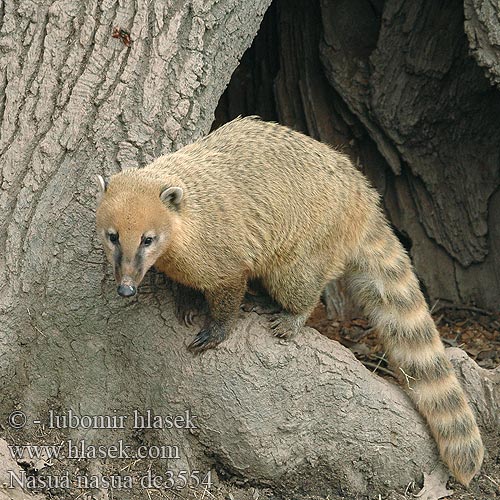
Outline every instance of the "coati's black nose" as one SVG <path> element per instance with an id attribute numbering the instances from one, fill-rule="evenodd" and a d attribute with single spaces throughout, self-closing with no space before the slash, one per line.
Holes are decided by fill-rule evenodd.
<path id="1" fill-rule="evenodd" d="M 126 285 L 122 284 L 118 286 L 117 291 L 120 296 L 125 297 L 130 297 L 135 295 L 137 291 L 136 287 L 131 285 Z"/>

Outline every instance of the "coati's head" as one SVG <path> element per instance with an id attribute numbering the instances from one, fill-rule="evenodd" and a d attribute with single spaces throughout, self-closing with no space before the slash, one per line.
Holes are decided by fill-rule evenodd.
<path id="1" fill-rule="evenodd" d="M 166 186 L 156 181 L 150 181 L 139 176 L 125 172 L 113 176 L 108 183 L 98 175 L 99 186 L 98 205 L 96 217 L 98 233 L 102 241 L 107 257 L 113 268 L 119 294 L 124 297 L 130 297 L 136 294 L 137 288 L 147 271 L 167 249 L 171 243 L 179 218 L 179 212 L 184 193 L 183 187 L 170 185 Z"/>

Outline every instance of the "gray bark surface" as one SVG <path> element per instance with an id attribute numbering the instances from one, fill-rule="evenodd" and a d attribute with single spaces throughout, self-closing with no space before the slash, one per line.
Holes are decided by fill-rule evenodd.
<path id="1" fill-rule="evenodd" d="M 134 301 L 119 298 L 94 230 L 95 173 L 108 175 L 122 168 L 140 166 L 164 152 L 177 148 L 208 131 L 218 99 L 242 54 L 254 36 L 270 0 L 194 2 L 90 2 L 86 4 L 67 1 L 6 4 L 1 14 L 0 43 L 1 188 L 0 195 L 0 418 L 4 421 L 13 408 L 23 409 L 29 420 L 46 417 L 49 408 L 62 412 L 72 409 L 81 415 L 127 415 L 150 408 L 158 415 L 182 414 L 187 408 L 198 417 L 199 428 L 191 433 L 168 430 L 141 433 L 75 429 L 61 436 L 86 439 L 93 444 L 114 442 L 122 437 L 138 444 L 146 442 L 178 444 L 182 457 L 160 465 L 180 469 L 208 468 L 287 491 L 327 493 L 333 490 L 363 493 L 403 487 L 439 462 L 427 429 L 401 389 L 371 374 L 345 349 L 306 328 L 296 340 L 283 344 L 268 333 L 264 319 L 244 314 L 235 334 L 219 348 L 194 358 L 185 348 L 196 331 L 177 324 L 169 292 L 163 281 L 153 274 Z M 473 396 L 490 402 L 490 411 L 476 404 L 484 430 L 490 430 L 499 399 L 492 399 L 493 376 L 464 361 L 464 373 L 469 369 Z M 22 432 L 2 432 L 7 441 L 24 442 L 37 431 L 33 424 Z M 131 48 L 110 36 L 115 25 L 131 32 Z"/>
<path id="2" fill-rule="evenodd" d="M 492 83 L 496 85 L 500 84 L 500 55 L 498 49 L 500 45 L 500 26 L 498 22 L 499 11 L 499 7 L 497 2 L 490 0 L 464 0 L 465 27 L 465 31 L 467 35 L 471 52 L 479 65 L 485 69 L 486 74 Z"/>
<path id="3" fill-rule="evenodd" d="M 483 75 L 483 71 L 468 54 L 469 46 L 464 30 L 464 11 L 460 1 L 451 0 L 444 2 L 387 1 L 383 4 L 364 2 L 321 2 L 324 37 L 320 48 L 326 76 L 375 143 L 385 161 L 365 163 L 365 168 L 385 195 L 384 202 L 393 223 L 412 243 L 411 252 L 416 268 L 433 300 L 440 298 L 453 303 L 474 302 L 486 308 L 499 309 L 500 283 L 499 231 L 500 225 L 498 214 L 500 172 L 498 159 L 500 95 Z M 481 18 L 495 24 L 496 17 L 491 9 Z M 352 18 L 358 19 L 355 30 L 348 21 Z M 486 8 L 488 2 L 476 2 Z M 480 39 L 475 45 L 483 47 Z M 392 170 L 389 174 L 384 163 Z"/>

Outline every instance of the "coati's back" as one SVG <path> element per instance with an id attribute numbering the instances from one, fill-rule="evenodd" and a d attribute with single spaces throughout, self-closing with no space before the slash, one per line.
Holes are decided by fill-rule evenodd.
<path id="1" fill-rule="evenodd" d="M 481 438 L 472 412 L 448 360 L 407 255 L 382 214 L 376 193 L 345 156 L 314 140 L 281 126 L 250 118 L 234 120 L 205 138 L 174 153 L 162 157 L 143 169 L 126 171 L 113 177 L 108 189 L 102 179 L 103 201 L 98 210 L 98 226 L 116 270 L 117 262 L 141 263 L 140 279 L 151 262 L 176 281 L 203 291 L 210 306 L 211 322 L 199 332 L 191 346 L 195 351 L 213 347 L 222 341 L 233 326 L 248 277 L 259 277 L 270 294 L 285 308 L 284 318 L 273 325 L 276 335 L 286 336 L 299 330 L 315 306 L 328 280 L 344 275 L 349 286 L 380 333 L 389 357 L 409 394 L 428 423 L 444 460 L 458 480 L 467 485 L 479 468 L 484 454 Z M 118 232 L 125 248 L 137 248 L 125 257 L 119 253 Z M 158 240 L 158 244 L 144 248 L 152 236 Z M 117 241 L 112 246 L 108 241 L 113 234 Z"/>
<path id="2" fill-rule="evenodd" d="M 356 169 L 345 155 L 328 146 L 287 128 L 251 117 L 235 119 L 204 138 L 177 151 L 159 158 L 138 172 L 142 175 L 182 182 L 188 186 L 189 197 L 186 201 L 188 212 L 196 211 L 195 222 L 210 240 L 211 234 L 222 234 L 231 239 L 230 231 L 234 230 L 235 240 L 230 243 L 237 246 L 247 242 L 244 251 L 257 255 L 268 257 L 278 252 L 283 260 L 289 251 L 299 255 L 307 254 L 310 246 L 334 236 L 329 245 L 335 245 L 339 261 L 346 251 L 351 251 L 356 246 L 369 219 L 379 219 L 378 194 L 368 184 L 364 176 Z"/>

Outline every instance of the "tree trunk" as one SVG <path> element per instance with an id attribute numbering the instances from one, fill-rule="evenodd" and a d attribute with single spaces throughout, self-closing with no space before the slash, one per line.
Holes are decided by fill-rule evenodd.
<path id="1" fill-rule="evenodd" d="M 160 474 L 167 470 L 215 470 L 222 479 L 235 478 L 299 493 L 372 493 L 403 486 L 438 464 L 435 448 L 424 424 L 401 389 L 369 373 L 347 350 L 307 329 L 295 340 L 284 344 L 269 335 L 264 318 L 245 314 L 232 338 L 217 349 L 194 358 L 185 348 L 196 331 L 176 324 L 170 294 L 163 278 L 153 274 L 136 299 L 125 302 L 119 298 L 94 230 L 95 175 L 143 165 L 163 153 L 175 149 L 209 131 L 217 101 L 244 51 L 249 45 L 271 0 L 192 2 L 91 2 L 83 4 L 65 1 L 5 4 L 1 16 L 1 100 L 0 295 L 0 416 L 3 422 L 14 408 L 25 412 L 29 423 L 23 430 L 5 429 L 6 442 L 47 444 L 67 439 L 85 439 L 88 445 L 114 444 L 121 438 L 133 446 L 167 444 L 180 446 L 180 457 L 166 460 L 108 460 L 66 461 L 63 467 L 105 473 L 127 470 L 136 474 L 145 473 L 150 465 Z M 70 429 L 52 432 L 33 423 L 34 418 L 46 421 L 49 409 L 66 415 L 71 408 L 78 415 L 130 415 L 134 412 L 181 416 L 187 410 L 198 417 L 196 430 Z M 498 403 L 495 376 L 461 360 L 470 370 L 471 395 L 484 429 L 493 431 Z M 459 256 L 484 256 L 484 246 L 463 245 L 456 249 Z M 134 492 L 120 491 L 121 498 L 148 498 L 136 484 Z M 112 38 L 113 28 L 123 29 L 121 38 Z"/>

